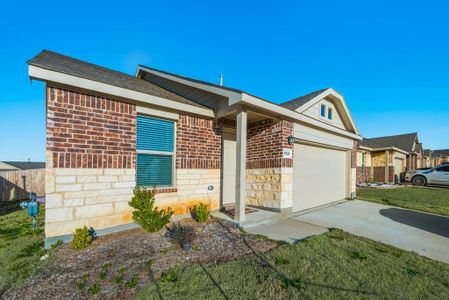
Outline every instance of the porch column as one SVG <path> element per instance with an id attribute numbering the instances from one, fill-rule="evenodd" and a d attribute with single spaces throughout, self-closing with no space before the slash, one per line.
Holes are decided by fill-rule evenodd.
<path id="1" fill-rule="evenodd" d="M 389 181 L 389 152 L 387 149 L 385 152 L 385 182 L 388 183 Z"/>
<path id="2" fill-rule="evenodd" d="M 245 221 L 245 215 L 246 193 L 247 195 L 246 186 L 246 165 L 247 143 L 247 111 L 243 108 L 239 108 L 237 112 L 236 141 L 236 182 L 235 213 L 234 217 L 236 221 L 241 222 Z"/>

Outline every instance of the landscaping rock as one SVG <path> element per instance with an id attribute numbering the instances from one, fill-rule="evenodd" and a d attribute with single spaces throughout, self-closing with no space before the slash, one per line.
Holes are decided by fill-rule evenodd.
<path id="1" fill-rule="evenodd" d="M 69 243 L 56 248 L 23 287 L 9 290 L 2 296 L 9 299 L 81 299 L 130 298 L 133 293 L 150 282 L 160 277 L 162 273 L 174 267 L 215 262 L 220 262 L 237 258 L 254 253 L 264 253 L 276 247 L 276 243 L 263 237 L 244 233 L 234 224 L 221 220 L 211 220 L 203 224 L 199 224 L 188 218 L 181 223 L 194 227 L 197 235 L 190 252 L 185 252 L 179 246 L 172 243 L 166 236 L 166 229 L 153 233 L 146 232 L 141 229 L 134 229 L 97 238 L 92 243 L 89 247 L 78 251 L 72 249 Z"/>

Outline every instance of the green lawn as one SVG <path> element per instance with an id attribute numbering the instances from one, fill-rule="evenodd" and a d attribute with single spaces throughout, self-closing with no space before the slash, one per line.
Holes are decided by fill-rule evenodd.
<path id="1" fill-rule="evenodd" d="M 157 281 L 148 285 L 136 295 L 137 299 L 286 299 L 332 299 L 341 298 L 346 299 L 363 298 L 416 299 L 447 299 L 449 292 L 449 265 L 441 263 L 367 239 L 351 235 L 340 230 L 331 230 L 329 233 L 314 237 L 294 245 L 283 245 L 272 251 L 263 255 L 255 254 L 247 258 L 216 264 L 197 265 L 185 268 L 174 269 L 164 275 Z"/>
<path id="2" fill-rule="evenodd" d="M 39 262 L 41 256 L 45 253 L 44 247 L 44 210 L 42 205 L 40 208 L 39 223 L 39 227 L 35 232 L 31 228 L 32 219 L 27 216 L 27 210 L 18 209 L 18 202 L 12 203 L 0 204 L 0 292 L 0 297 L 7 288 L 12 285 L 17 285 L 29 276 L 34 269 L 35 265 Z"/>
<path id="3" fill-rule="evenodd" d="M 362 188 L 357 189 L 357 198 L 363 200 L 400 207 L 449 216 L 449 189 L 445 188 L 413 187 L 404 187 L 400 188 L 388 189 Z"/>

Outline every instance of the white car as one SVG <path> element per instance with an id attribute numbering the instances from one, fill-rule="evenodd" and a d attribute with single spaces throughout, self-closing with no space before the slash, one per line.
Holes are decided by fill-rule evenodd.
<path id="1" fill-rule="evenodd" d="M 435 185 L 449 185 L 449 163 L 446 163 L 430 169 L 424 170 L 416 170 L 411 172 L 408 181 L 412 182 L 412 184 L 416 186 Z M 407 173 L 406 178 L 407 178 Z"/>
<path id="2" fill-rule="evenodd" d="M 422 174 L 424 172 L 428 171 L 432 169 L 432 167 L 428 167 L 424 168 L 419 168 L 415 170 L 406 172 L 405 175 L 405 181 L 408 182 L 412 182 L 412 178 L 416 175 L 418 174 Z"/>

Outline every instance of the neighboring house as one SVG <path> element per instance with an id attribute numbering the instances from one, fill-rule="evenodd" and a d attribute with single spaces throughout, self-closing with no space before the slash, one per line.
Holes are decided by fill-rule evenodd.
<path id="1" fill-rule="evenodd" d="M 432 159 L 432 150 L 428 149 L 424 149 L 426 150 L 423 150 L 423 162 L 422 167 L 433 167 L 434 165 L 434 163 Z"/>
<path id="2" fill-rule="evenodd" d="M 159 207 L 170 207 L 178 214 L 188 213 L 190 208 L 198 202 L 209 203 L 212 210 L 228 206 L 235 206 L 235 221 L 244 224 L 246 216 L 245 207 L 249 205 L 270 209 L 286 216 L 298 211 L 312 208 L 355 196 L 355 164 L 357 141 L 361 140 L 348 108 L 342 96 L 330 87 L 279 105 L 242 91 L 189 78 L 139 65 L 135 77 L 48 51 L 43 51 L 28 62 L 30 78 L 46 82 L 47 145 L 46 192 L 46 237 L 53 237 L 71 233 L 75 228 L 85 225 L 100 229 L 132 222 L 129 204 L 134 186 L 157 188 L 156 202 Z"/>
<path id="3" fill-rule="evenodd" d="M 41 162 L 21 161 L 0 161 L 0 171 L 24 170 L 35 169 L 41 169 L 45 168 L 45 162 Z"/>
<path id="4" fill-rule="evenodd" d="M 403 180 L 403 174 L 407 171 L 416 169 L 422 167 L 423 153 L 423 149 L 422 145 L 419 141 L 417 133 L 406 134 L 366 139 L 364 139 L 358 143 L 357 164 L 357 182 L 362 183 L 367 181 L 386 182 L 392 183 Z"/>
<path id="5" fill-rule="evenodd" d="M 441 163 L 449 162 L 449 149 L 432 150 L 426 149 L 428 150 L 424 150 L 428 163 L 427 164 L 428 167 L 433 167 L 443 164 Z"/>

